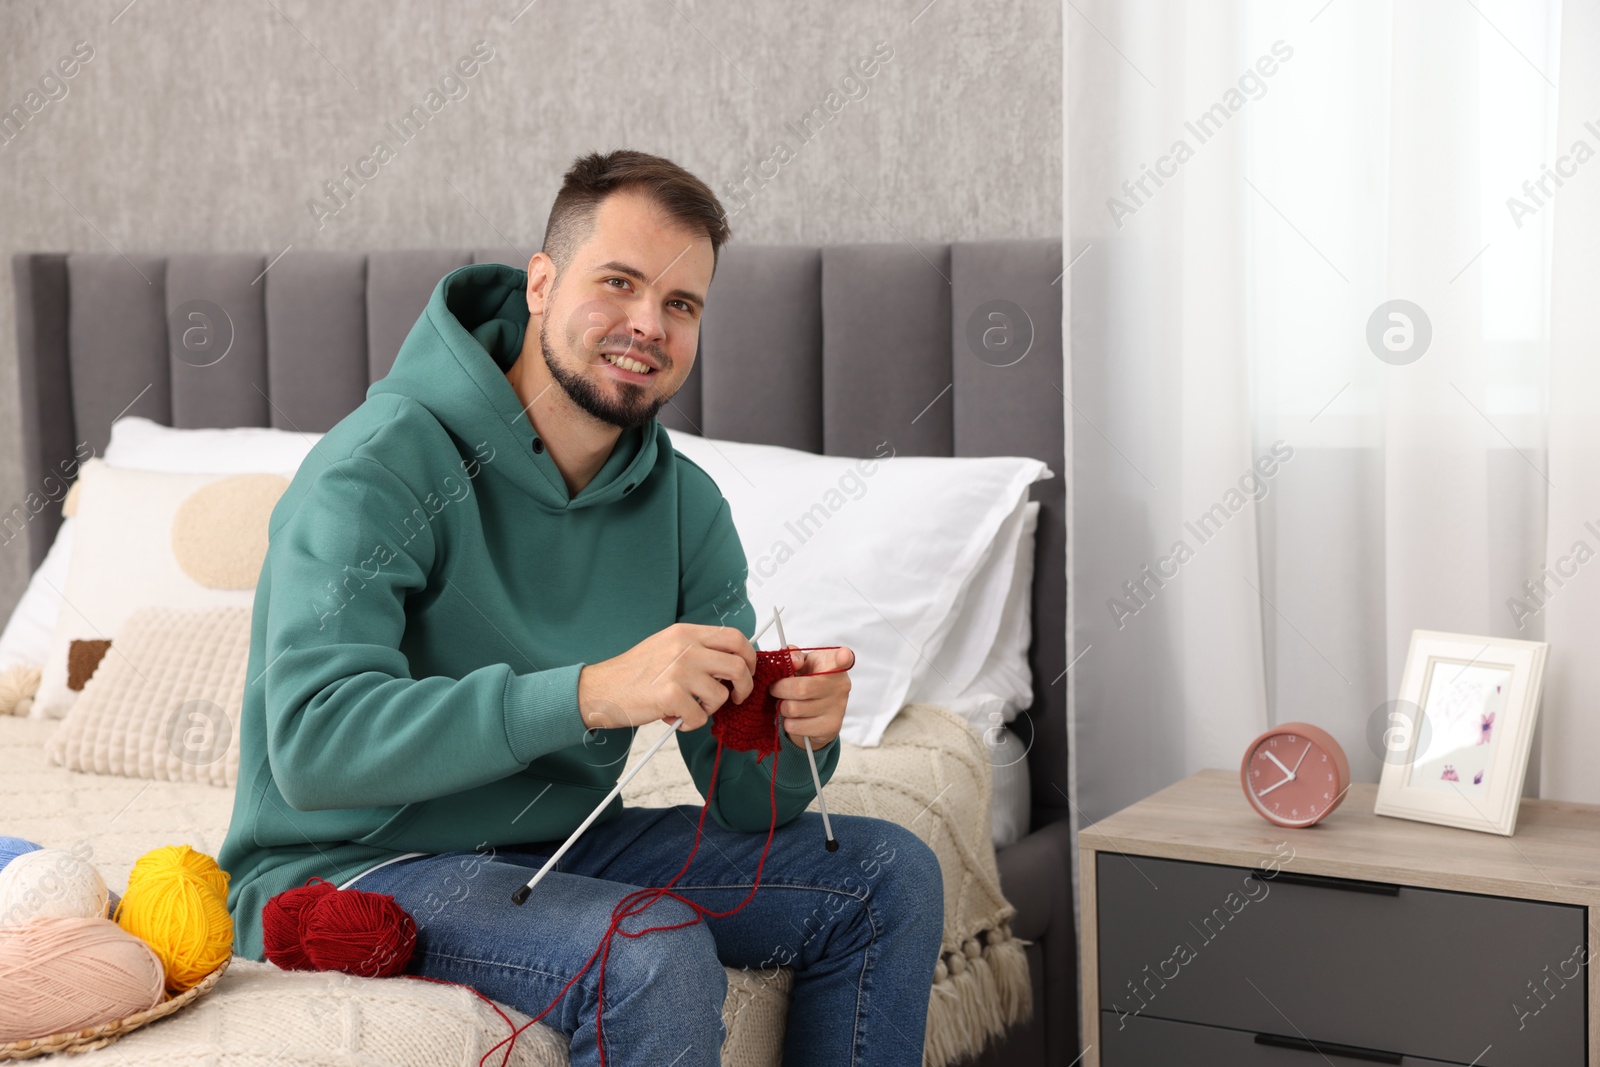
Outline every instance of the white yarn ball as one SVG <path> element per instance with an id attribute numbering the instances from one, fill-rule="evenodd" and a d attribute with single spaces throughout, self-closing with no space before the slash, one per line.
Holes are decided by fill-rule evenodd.
<path id="1" fill-rule="evenodd" d="M 46 848 L 18 856 L 0 870 L 0 926 L 21 925 L 42 917 L 106 918 L 109 904 L 109 891 L 101 875 L 92 864 L 66 849 Z"/>

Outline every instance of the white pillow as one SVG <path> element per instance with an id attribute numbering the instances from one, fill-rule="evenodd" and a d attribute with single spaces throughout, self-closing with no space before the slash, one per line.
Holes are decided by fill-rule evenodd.
<path id="1" fill-rule="evenodd" d="M 991 834 L 995 849 L 1007 847 L 1027 836 L 1031 828 L 1031 773 L 1025 750 L 1020 740 L 1008 731 L 999 733 L 991 731 L 983 737 L 992 769 Z"/>
<path id="2" fill-rule="evenodd" d="M 977 677 L 959 695 L 940 702 L 966 719 L 982 736 L 993 771 L 993 792 L 991 800 L 991 828 L 995 848 L 1003 848 L 1023 838 L 1031 829 L 1031 780 L 1028 751 L 1019 736 L 1003 726 L 1033 704 L 1032 676 L 1028 658 L 1032 635 L 1031 601 L 1036 552 L 1036 533 L 1039 502 L 1026 503 L 1006 604 L 990 653 Z"/>
<path id="3" fill-rule="evenodd" d="M 272 472 L 291 476 L 323 435 L 258 427 L 181 429 L 165 426 L 143 417 L 125 416 L 113 423 L 104 461 L 112 466 L 182 473 L 241 473 Z"/>
<path id="4" fill-rule="evenodd" d="M 1032 601 L 1037 555 L 1037 532 L 1040 503 L 1029 501 L 1024 510 L 1024 518 L 1000 629 L 985 665 L 970 687 L 970 691 L 995 693 L 1008 701 L 1011 710 L 1003 716 L 1008 723 L 1034 703 L 1033 679 L 1029 656 L 1033 635 Z"/>
<path id="5" fill-rule="evenodd" d="M 136 609 L 153 605 L 180 608 L 253 607 L 255 584 L 266 552 L 268 516 L 289 481 L 282 474 L 183 474 L 118 468 L 93 458 L 82 465 L 73 544 L 61 608 L 30 715 L 37 718 L 60 718 L 78 696 L 67 684 L 70 646 L 74 639 L 111 639 L 110 656 L 119 655 L 114 635 Z"/>
<path id="6" fill-rule="evenodd" d="M 990 649 L 977 642 L 941 652 L 938 640 L 953 627 L 949 616 L 1009 518 L 1017 513 L 1031 483 L 1052 474 L 1043 461 L 1021 457 L 954 458 L 895 456 L 891 449 L 863 459 L 827 456 L 772 446 L 723 441 L 675 431 L 669 433 L 676 448 L 712 476 L 727 500 L 749 564 L 747 591 L 759 625 L 781 604 L 789 643 L 804 646 L 848 644 L 856 654 L 851 697 L 841 737 L 858 745 L 875 746 L 917 682 L 929 674 L 961 690 L 979 674 Z M 777 648 L 775 632 L 769 630 L 762 647 Z M 993 598 L 974 592 L 975 600 L 987 603 Z"/>
<path id="7" fill-rule="evenodd" d="M 0 673 L 19 664 L 42 665 L 46 659 L 59 614 L 60 598 L 56 590 L 65 590 L 73 539 L 74 517 L 67 517 L 63 521 L 47 554 L 32 576 L 0 637 Z"/>
<path id="8" fill-rule="evenodd" d="M 979 663 L 978 669 L 964 681 L 929 671 L 913 685 L 907 701 L 937 704 L 959 714 L 982 733 L 1013 719 L 1033 702 L 1032 677 L 1027 658 L 1031 642 L 1031 605 L 1038 503 L 1023 499 L 1007 519 L 986 556 L 951 612 L 948 626 L 935 640 L 933 662 Z"/>
<path id="9" fill-rule="evenodd" d="M 1019 737 L 1004 726 L 1033 703 L 1032 677 L 1028 659 L 1031 642 L 1031 607 L 1039 502 L 1027 501 L 1010 517 L 955 611 L 956 620 L 945 640 L 946 649 L 988 637 L 989 651 L 975 679 L 957 693 L 935 676 L 914 687 L 909 700 L 940 705 L 963 717 L 980 737 L 992 767 L 991 830 L 995 848 L 1010 846 L 1028 833 L 1031 821 L 1031 788 L 1027 749 Z M 985 623 L 981 612 L 971 610 L 973 591 L 996 579 L 1003 581 L 1010 576 L 998 624 Z"/>

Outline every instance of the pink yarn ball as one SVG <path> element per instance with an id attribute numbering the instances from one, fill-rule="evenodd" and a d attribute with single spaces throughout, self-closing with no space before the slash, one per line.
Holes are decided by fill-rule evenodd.
<path id="1" fill-rule="evenodd" d="M 51 917 L 35 919 L 21 926 L 0 927 L 0 1041 L 24 1040 L 99 1025 L 157 1005 L 164 995 L 164 967 L 150 946 L 103 918 Z"/>

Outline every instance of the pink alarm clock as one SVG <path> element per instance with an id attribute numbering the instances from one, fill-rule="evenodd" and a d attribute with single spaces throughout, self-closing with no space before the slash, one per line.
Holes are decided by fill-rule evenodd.
<path id="1" fill-rule="evenodd" d="M 1247 749 L 1240 768 L 1241 785 L 1252 807 L 1266 820 L 1282 827 L 1301 828 L 1314 825 L 1338 807 L 1351 781 L 1348 760 L 1341 746 L 1327 732 L 1306 722 L 1283 724 L 1263 732 Z"/>

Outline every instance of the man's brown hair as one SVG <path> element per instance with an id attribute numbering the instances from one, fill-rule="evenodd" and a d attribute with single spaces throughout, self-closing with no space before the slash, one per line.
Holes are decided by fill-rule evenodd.
<path id="1" fill-rule="evenodd" d="M 704 230 L 712 244 L 714 274 L 718 253 L 731 234 L 725 213 L 718 199 L 704 182 L 668 159 L 639 151 L 622 149 L 603 154 L 597 152 L 578 158 L 567 171 L 547 220 L 543 251 L 555 262 L 558 279 L 570 263 L 577 249 L 592 235 L 598 205 L 612 193 L 623 190 L 642 192 L 656 203 L 669 218 L 687 228 Z"/>

